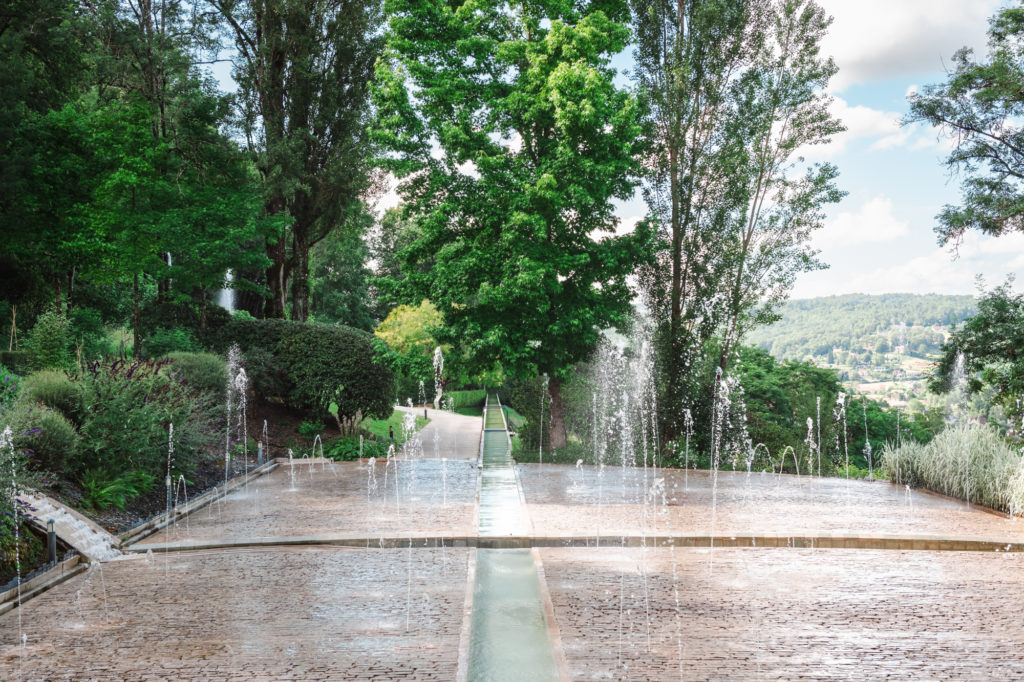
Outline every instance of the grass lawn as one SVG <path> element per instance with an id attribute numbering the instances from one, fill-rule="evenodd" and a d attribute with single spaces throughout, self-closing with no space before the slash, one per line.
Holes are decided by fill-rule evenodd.
<path id="1" fill-rule="evenodd" d="M 378 440 L 388 441 L 389 436 L 389 427 L 393 427 L 395 436 L 395 443 L 400 445 L 404 443 L 402 431 L 403 420 L 406 413 L 398 410 L 394 410 L 388 419 L 383 420 L 368 418 L 363 421 L 361 425 L 362 428 L 374 434 Z M 420 416 L 416 416 L 415 423 L 415 430 L 418 431 L 424 427 L 429 421 Z"/>

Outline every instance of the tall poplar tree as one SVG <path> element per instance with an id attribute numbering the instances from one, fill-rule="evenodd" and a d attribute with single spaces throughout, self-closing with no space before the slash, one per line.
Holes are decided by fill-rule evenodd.
<path id="1" fill-rule="evenodd" d="M 291 283 L 291 318 L 305 322 L 309 314 L 309 255 L 311 247 L 347 221 L 346 217 L 356 210 L 370 184 L 367 129 L 370 80 L 381 43 L 379 2 L 359 0 L 210 0 L 231 28 L 237 53 L 234 73 L 242 94 L 242 117 L 247 141 L 264 181 L 266 214 L 287 216 L 292 222 L 283 238 L 267 238 L 266 252 L 272 263 L 265 274 L 265 283 L 271 292 L 263 313 L 268 317 L 284 317 Z"/>
<path id="2" fill-rule="evenodd" d="M 478 370 L 497 363 L 515 375 L 549 375 L 552 447 L 566 444 L 560 388 L 572 365 L 592 353 L 604 328 L 625 323 L 632 295 L 626 280 L 644 254 L 647 241 L 643 231 L 617 236 L 611 199 L 629 197 L 636 183 L 638 142 L 641 132 L 637 99 L 614 85 L 610 57 L 624 49 L 629 36 L 626 1 L 524 2 L 512 5 L 494 0 L 462 2 L 387 0 L 391 31 L 387 51 L 378 71 L 380 111 L 379 138 L 395 152 L 387 166 L 404 181 L 400 188 L 408 215 L 423 232 L 404 252 L 407 276 L 401 281 L 408 301 L 430 298 L 445 319 L 437 340 L 458 345 Z M 434 264 L 424 272 L 419 266 L 429 260 Z"/>
<path id="3" fill-rule="evenodd" d="M 830 21 L 814 0 L 632 0 L 636 37 L 634 78 L 648 99 L 652 137 L 645 188 L 652 219 L 658 226 L 659 247 L 654 264 L 641 277 L 659 328 L 662 429 L 670 439 L 684 423 L 684 411 L 707 408 L 715 367 L 725 371 L 745 332 L 754 324 L 772 321 L 777 305 L 786 298 L 797 272 L 821 268 L 808 244 L 811 232 L 822 224 L 822 206 L 843 196 L 835 187 L 836 168 L 828 164 L 806 166 L 799 154 L 808 146 L 823 143 L 843 128 L 828 113 L 825 87 L 836 69 L 832 61 L 819 55 L 819 45 Z"/>

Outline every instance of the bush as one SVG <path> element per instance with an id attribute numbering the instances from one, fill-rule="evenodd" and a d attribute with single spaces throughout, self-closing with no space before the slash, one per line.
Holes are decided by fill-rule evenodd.
<path id="1" fill-rule="evenodd" d="M 7 369 L 2 365 L 0 365 L 0 408 L 10 404 L 19 396 L 21 389 L 21 378 L 16 374 Z"/>
<path id="2" fill-rule="evenodd" d="M 330 442 L 325 450 L 326 456 L 337 461 L 357 461 L 360 456 L 360 445 L 358 437 L 341 437 Z M 386 440 L 382 441 L 378 440 L 364 439 L 362 447 L 362 457 L 382 459 L 386 458 L 390 443 Z"/>
<path id="3" fill-rule="evenodd" d="M 331 404 L 337 405 L 339 420 L 351 420 L 358 414 L 385 417 L 391 414 L 395 380 L 390 370 L 377 361 L 371 334 L 345 326 L 293 322 L 279 319 L 255 320 L 237 318 L 205 337 L 212 348 L 224 353 L 234 343 L 242 350 L 253 387 L 264 397 L 276 396 L 284 398 L 287 404 L 318 419 L 325 417 Z"/>
<path id="4" fill-rule="evenodd" d="M 115 476 L 102 469 L 98 468 L 87 471 L 82 478 L 83 495 L 82 503 L 86 506 L 99 510 L 105 509 L 113 506 L 119 509 L 124 509 L 125 505 L 138 497 L 151 491 L 156 481 L 156 477 L 139 470 L 128 471 L 119 476 Z"/>
<path id="5" fill-rule="evenodd" d="M 331 403 L 337 406 L 339 421 L 351 420 L 359 415 L 386 418 L 392 413 L 391 397 L 393 393 L 394 380 L 390 370 L 375 361 L 375 350 L 369 333 L 347 327 L 310 324 L 297 325 L 291 327 L 282 337 L 276 350 L 277 361 L 290 380 L 291 388 L 286 398 L 293 407 L 310 411 L 317 416 L 326 414 Z"/>
<path id="6" fill-rule="evenodd" d="M 20 375 L 25 375 L 31 372 L 31 365 L 28 351 L 0 351 L 0 365 L 9 368 L 10 371 Z"/>
<path id="7" fill-rule="evenodd" d="M 185 384 L 197 391 L 209 394 L 218 403 L 224 403 L 228 374 L 225 359 L 211 353 L 174 352 L 166 355 L 164 359 L 172 362 L 165 370 L 174 375 L 178 375 Z"/>
<path id="8" fill-rule="evenodd" d="M 39 316 L 28 336 L 24 345 L 29 365 L 34 369 L 62 369 L 70 367 L 72 363 L 70 326 L 66 317 L 55 310 L 51 308 Z"/>
<path id="9" fill-rule="evenodd" d="M 81 401 L 77 386 L 63 371 L 45 370 L 26 376 L 22 382 L 22 392 L 31 402 L 39 403 L 59 411 L 65 417 L 75 423 L 80 425 Z"/>
<path id="10" fill-rule="evenodd" d="M 215 335 L 220 328 L 229 323 L 231 316 L 227 311 L 214 304 L 208 304 L 206 308 L 206 332 L 201 329 L 201 311 L 198 305 L 188 302 L 151 301 L 140 310 L 140 333 L 145 343 L 159 330 L 174 329 L 187 331 L 193 339 L 201 339 L 205 342 L 206 335 Z M 192 350 L 192 348 L 168 348 L 164 353 L 179 350 Z M 216 352 L 225 353 L 230 343 L 222 348 L 217 348 Z M 153 353 L 154 357 L 164 354 Z"/>
<path id="11" fill-rule="evenodd" d="M 149 357 L 161 357 L 173 352 L 192 352 L 196 347 L 196 341 L 191 332 L 185 329 L 177 328 L 165 329 L 156 329 L 150 336 L 144 338 L 144 346 L 145 354 Z"/>
<path id="12" fill-rule="evenodd" d="M 96 467 L 114 473 L 136 470 L 162 478 L 167 466 L 168 444 L 168 425 L 173 423 L 175 436 L 175 471 L 189 474 L 214 438 L 214 402 L 209 396 L 197 395 L 176 375 L 162 371 L 170 361 L 105 360 L 88 364 L 78 380 L 83 407 L 83 418 L 81 427 L 82 447 L 70 469 L 79 476 Z"/>
<path id="13" fill-rule="evenodd" d="M 993 428 L 983 425 L 971 424 L 964 427 L 950 427 L 938 434 L 933 441 L 924 445 L 912 442 L 895 447 L 888 445 L 883 450 L 884 465 L 889 479 L 896 483 L 926 488 L 947 495 L 1018 515 L 1024 515 L 1024 461 L 1019 453 L 1011 448 Z"/>
<path id="14" fill-rule="evenodd" d="M 73 308 L 69 314 L 70 331 L 76 347 L 80 344 L 83 354 L 88 358 L 98 358 L 111 353 L 113 349 L 107 335 L 100 311 L 93 308 L 80 307 Z"/>
<path id="15" fill-rule="evenodd" d="M 484 388 L 477 390 L 467 390 L 451 391 L 443 394 L 442 400 L 452 401 L 444 406 L 455 409 L 463 407 L 479 406 L 484 404 L 486 399 L 487 392 Z"/>
<path id="16" fill-rule="evenodd" d="M 64 467 L 77 453 L 79 447 L 80 439 L 73 425 L 59 412 L 24 400 L 3 415 L 10 423 L 14 436 L 14 448 L 26 457 L 36 470 L 60 472 Z"/>

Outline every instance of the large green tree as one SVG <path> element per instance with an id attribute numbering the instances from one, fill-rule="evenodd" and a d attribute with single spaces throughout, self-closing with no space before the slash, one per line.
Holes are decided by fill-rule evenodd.
<path id="1" fill-rule="evenodd" d="M 910 111 L 905 123 L 925 122 L 934 126 L 955 145 L 946 162 L 950 170 L 963 176 L 961 205 L 946 205 L 937 217 L 940 243 L 959 242 L 968 231 L 977 230 L 990 235 L 999 235 L 1024 230 L 1024 128 L 1021 124 L 1024 114 L 1024 5 L 1018 1 L 1000 10 L 990 21 L 988 55 L 984 61 L 977 61 L 972 50 L 964 47 L 954 55 L 947 82 L 930 85 L 909 96 Z"/>
<path id="2" fill-rule="evenodd" d="M 625 1 L 525 2 L 512 5 L 494 0 L 458 2 L 390 0 L 385 4 L 391 28 L 386 56 L 378 70 L 381 119 L 377 135 L 396 153 L 387 166 L 401 178 L 406 210 L 422 230 L 422 236 L 405 251 L 407 276 L 403 283 L 409 300 L 431 299 L 445 319 L 438 339 L 464 348 L 466 361 L 483 370 L 499 361 L 506 371 L 521 376 L 546 372 L 550 378 L 552 447 L 566 443 L 560 385 L 573 364 L 593 352 L 603 328 L 624 323 L 632 296 L 626 280 L 646 251 L 645 233 L 613 236 L 617 226 L 611 199 L 629 197 L 636 183 L 639 128 L 638 101 L 615 85 L 609 59 L 623 49 L 629 36 Z M 428 272 L 419 271 L 419 263 L 435 259 Z"/>
<path id="3" fill-rule="evenodd" d="M 263 178 L 265 211 L 271 215 L 285 215 L 292 221 L 283 239 L 269 236 L 264 247 L 271 263 L 263 279 L 271 293 L 263 313 L 268 317 L 283 317 L 287 309 L 291 282 L 291 318 L 304 322 L 309 314 L 309 250 L 333 230 L 341 228 L 370 186 L 368 137 L 367 132 L 369 85 L 381 43 L 380 2 L 359 0 L 210 0 L 231 30 L 237 52 L 234 75 L 240 87 L 241 116 L 248 145 Z"/>
<path id="4" fill-rule="evenodd" d="M 660 247 L 653 267 L 642 277 L 659 329 L 663 428 L 670 439 L 682 425 L 684 412 L 707 406 L 713 372 L 727 370 L 745 333 L 754 325 L 774 320 L 779 303 L 787 297 L 797 273 L 821 267 L 808 245 L 811 232 L 822 224 L 822 206 L 843 196 L 834 187 L 835 167 L 802 163 L 801 149 L 826 141 L 842 127 L 828 112 L 825 88 L 836 67 L 819 53 L 819 45 L 830 21 L 814 0 L 753 0 L 741 3 L 721 0 L 633 0 L 637 39 L 635 79 L 650 103 L 649 121 L 652 134 L 645 190 L 654 223 L 658 226 Z"/>

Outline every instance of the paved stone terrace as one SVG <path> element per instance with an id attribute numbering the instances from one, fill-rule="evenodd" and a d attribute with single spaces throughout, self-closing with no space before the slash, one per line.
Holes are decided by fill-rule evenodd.
<path id="1" fill-rule="evenodd" d="M 1024 625 L 1020 617 L 1020 599 L 1024 592 L 1024 555 L 951 552 L 769 549 L 717 550 L 628 550 L 602 549 L 542 549 L 541 555 L 563 647 L 574 680 L 747 680 L 846 679 L 1007 680 L 1024 678 Z M 673 587 L 673 573 L 678 577 L 678 591 Z"/>
<path id="2" fill-rule="evenodd" d="M 471 535 L 475 533 L 475 508 L 477 489 L 476 461 L 431 459 L 379 461 L 371 468 L 368 462 L 316 463 L 297 460 L 292 464 L 285 463 L 269 474 L 251 480 L 247 486 L 181 520 L 173 527 L 145 538 L 139 545 L 181 542 L 233 541 L 302 536 L 373 538 L 442 535 Z"/>
<path id="3" fill-rule="evenodd" d="M 365 550 L 305 548 L 194 552 L 112 561 L 97 568 L 36 598 L 23 610 L 23 627 L 28 639 L 24 659 L 19 659 L 17 615 L 12 612 L 0 618 L 0 680 L 52 680 L 454 680 L 456 673 L 466 587 L 468 549 Z"/>
<path id="4" fill-rule="evenodd" d="M 1024 543 L 1024 520 L 1012 519 L 983 508 L 922 491 L 914 491 L 883 481 L 871 481 L 719 472 L 715 514 L 715 535 L 751 535 L 808 536 L 833 534 L 923 536 L 996 540 L 1013 544 Z M 710 473 L 702 471 L 623 469 L 619 467 L 573 467 L 529 464 L 517 466 L 536 536 L 606 536 L 649 533 L 711 534 L 712 490 Z"/>

